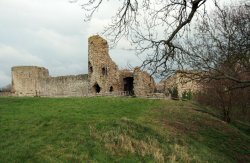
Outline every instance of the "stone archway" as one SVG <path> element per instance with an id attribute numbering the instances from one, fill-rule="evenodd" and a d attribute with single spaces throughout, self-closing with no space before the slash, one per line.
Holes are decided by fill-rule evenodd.
<path id="1" fill-rule="evenodd" d="M 109 92 L 113 92 L 114 90 L 112 85 L 109 90 Z"/>
<path id="2" fill-rule="evenodd" d="M 133 84 L 134 78 L 132 77 L 127 77 L 123 79 L 124 87 L 124 91 L 128 92 L 129 95 L 134 95 L 134 91 L 133 88 L 134 90 L 134 85 Z"/>
<path id="3" fill-rule="evenodd" d="M 101 88 L 98 84 L 97 82 L 93 87 L 93 89 L 95 92 L 96 93 L 100 93 L 101 89 Z"/>

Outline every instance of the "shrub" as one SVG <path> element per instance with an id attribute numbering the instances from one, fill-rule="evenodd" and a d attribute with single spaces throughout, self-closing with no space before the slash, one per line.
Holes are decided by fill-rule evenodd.
<path id="1" fill-rule="evenodd" d="M 179 99 L 178 90 L 178 88 L 176 87 L 172 87 L 174 88 L 169 89 L 170 95 L 171 93 L 171 98 L 177 100 Z"/>
<path id="2" fill-rule="evenodd" d="M 191 90 L 187 91 L 185 90 L 182 94 L 182 100 L 192 100 L 192 94 Z"/>

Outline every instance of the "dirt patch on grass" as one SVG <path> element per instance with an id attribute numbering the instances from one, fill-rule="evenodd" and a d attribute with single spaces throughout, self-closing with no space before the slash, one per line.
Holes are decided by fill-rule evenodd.
<path id="1" fill-rule="evenodd" d="M 191 120 L 189 123 L 185 123 L 180 121 L 169 121 L 166 119 L 164 120 L 163 121 L 163 126 L 172 133 L 176 135 L 178 135 L 189 134 L 198 132 L 200 127 L 199 126 L 200 124 L 195 122 L 191 122 Z"/>

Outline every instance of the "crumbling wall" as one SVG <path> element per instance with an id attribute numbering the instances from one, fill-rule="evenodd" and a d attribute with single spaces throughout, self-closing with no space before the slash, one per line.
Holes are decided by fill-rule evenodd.
<path id="1" fill-rule="evenodd" d="M 134 92 L 134 76 L 133 71 L 125 69 L 124 70 L 120 70 L 119 72 L 120 76 L 120 79 L 121 91 L 123 91 L 128 95 L 135 95 Z"/>
<path id="2" fill-rule="evenodd" d="M 155 91 L 155 84 L 154 80 L 147 72 L 141 71 L 138 67 L 133 70 L 135 71 L 123 70 L 119 70 L 117 65 L 113 62 L 109 55 L 109 47 L 107 41 L 101 37 L 97 35 L 88 38 L 88 75 L 84 75 L 53 77 L 49 77 L 49 71 L 43 67 L 31 66 L 21 66 L 12 68 L 12 82 L 13 90 L 14 94 L 18 96 L 82 96 L 94 94 L 99 93 L 115 92 L 119 95 L 119 92 L 124 93 L 123 90 L 130 95 L 142 96 L 146 96 Z"/>
<path id="3" fill-rule="evenodd" d="M 154 93 L 155 89 L 155 84 L 154 80 L 147 72 L 143 71 L 141 71 L 139 67 L 136 67 L 134 70 L 134 92 L 136 96 L 146 96 L 151 94 Z"/>
<path id="4" fill-rule="evenodd" d="M 83 96 L 88 94 L 88 79 L 87 75 L 76 75 L 56 77 L 50 77 L 49 75 L 49 71 L 46 69 L 42 67 L 32 66 L 20 66 L 18 67 L 13 67 L 12 70 L 12 92 L 14 92 L 14 95 L 19 96 Z"/>
<path id="5" fill-rule="evenodd" d="M 89 38 L 88 42 L 89 46 L 88 50 L 88 60 L 89 60 L 88 64 L 89 86 L 89 92 L 94 94 L 97 93 L 103 93 L 113 91 L 125 91 L 132 95 L 141 96 L 145 96 L 149 94 L 154 92 L 155 88 L 155 83 L 153 78 L 147 73 L 141 70 L 137 67 L 134 71 L 124 70 L 119 70 L 117 65 L 113 62 L 109 55 L 109 47 L 107 41 L 101 37 L 96 35 Z"/>
<path id="6" fill-rule="evenodd" d="M 96 93 L 102 93 L 114 91 L 119 91 L 121 90 L 121 86 L 119 80 L 119 72 L 118 67 L 112 60 L 109 55 L 109 47 L 107 41 L 98 35 L 97 35 L 90 37 L 88 41 L 88 64 L 89 86 L 89 93 L 95 94 Z"/>
<path id="7" fill-rule="evenodd" d="M 163 91 L 168 91 L 169 88 L 177 87 L 178 91 L 179 97 L 182 97 L 183 92 L 186 91 L 190 91 L 194 93 L 195 93 L 201 90 L 200 84 L 196 81 L 192 80 L 192 78 L 180 73 L 177 73 L 167 79 L 161 81 L 160 84 L 163 84 Z"/>

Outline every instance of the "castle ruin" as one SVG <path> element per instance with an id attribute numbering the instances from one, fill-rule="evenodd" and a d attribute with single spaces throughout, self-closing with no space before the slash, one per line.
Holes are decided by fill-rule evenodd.
<path id="1" fill-rule="evenodd" d="M 46 68 L 34 66 L 20 66 L 12 67 L 12 94 L 16 96 L 46 96 L 50 97 L 65 96 L 87 96 L 101 94 L 119 94 L 122 92 L 127 95 L 143 96 L 147 96 L 155 91 L 155 83 L 153 78 L 146 72 L 141 70 L 137 66 L 133 71 L 127 70 L 119 70 L 117 65 L 112 60 L 109 55 L 109 47 L 107 41 L 98 35 L 94 35 L 88 39 L 88 74 L 53 77 L 49 76 L 49 72 Z"/>

